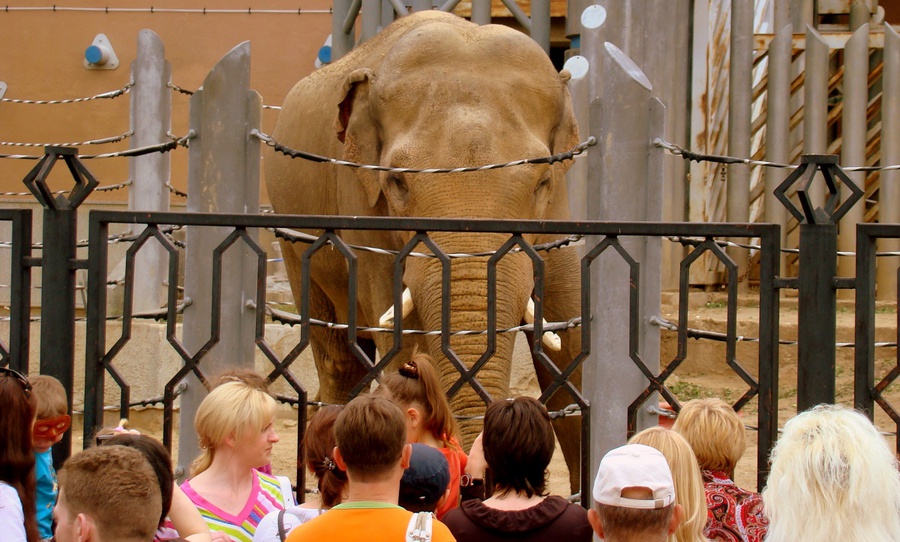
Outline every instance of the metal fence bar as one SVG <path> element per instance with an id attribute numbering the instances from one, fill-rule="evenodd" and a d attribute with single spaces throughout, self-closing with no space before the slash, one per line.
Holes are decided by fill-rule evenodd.
<path id="1" fill-rule="evenodd" d="M 761 490 L 765 487 L 768 474 L 770 453 L 777 439 L 778 424 L 779 370 L 779 300 L 780 290 L 775 286 L 776 279 L 781 273 L 780 242 L 784 234 L 780 227 L 776 224 L 760 237 L 759 329 L 760 335 L 758 366 L 759 375 L 757 477 L 757 489 Z"/>
<path id="2" fill-rule="evenodd" d="M 94 220 L 92 212 L 89 224 L 89 241 L 87 298 L 86 311 L 87 321 L 86 325 L 83 442 L 88 444 L 103 422 L 105 368 L 103 361 L 106 354 L 106 313 L 108 262 L 108 246 L 107 239 L 110 223 Z"/>
<path id="3" fill-rule="evenodd" d="M 895 363 L 887 373 L 879 382 L 875 383 L 875 359 L 876 347 L 874 343 L 876 330 L 875 322 L 876 296 L 876 265 L 875 248 L 877 239 L 900 239 L 900 224 L 859 224 L 857 228 L 857 295 L 855 311 L 856 327 L 856 343 L 854 401 L 855 407 L 867 413 L 870 419 L 874 420 L 874 404 L 877 402 L 895 424 L 895 430 L 900 430 L 900 412 L 883 396 L 883 392 L 900 377 L 900 364 Z M 892 281 L 900 281 L 900 268 L 895 268 Z M 900 438 L 896 449 L 900 453 Z M 900 313 L 898 313 L 898 326 L 900 326 Z"/>
<path id="4" fill-rule="evenodd" d="M 24 374 L 29 372 L 30 315 L 31 305 L 31 264 L 32 238 L 32 211 L 28 209 L 0 210 L 0 221 L 8 221 L 11 227 L 10 284 L 10 296 L 9 301 L 10 321 L 9 342 L 0 362 Z"/>

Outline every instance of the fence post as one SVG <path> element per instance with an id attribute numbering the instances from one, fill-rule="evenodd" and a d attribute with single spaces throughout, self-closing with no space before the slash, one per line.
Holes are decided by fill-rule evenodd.
<path id="1" fill-rule="evenodd" d="M 881 165 L 900 164 L 900 36 L 890 25 L 884 24 L 884 61 L 882 102 Z M 900 170 L 881 171 L 879 207 L 879 222 L 884 223 L 900 224 Z M 896 273 L 900 259 L 896 257 L 878 257 L 877 272 L 877 300 L 896 300 L 898 291 Z M 878 240 L 878 250 L 900 252 L 900 239 L 885 239 Z"/>
<path id="2" fill-rule="evenodd" d="M 76 269 L 86 268 L 85 261 L 77 259 L 77 208 L 99 184 L 78 158 L 78 149 L 70 147 L 45 147 L 45 155 L 35 167 L 27 174 L 23 182 L 43 207 L 43 235 L 41 295 L 42 317 L 41 322 L 40 373 L 56 377 L 66 390 L 73 390 L 74 377 Z M 54 195 L 46 180 L 56 162 L 61 159 L 65 162 L 76 183 L 68 195 Z M 67 431 L 59 444 L 53 446 L 54 463 L 58 469 L 71 452 L 71 431 Z M 68 393 L 68 415 L 72 414 L 73 396 Z"/>
<path id="3" fill-rule="evenodd" d="M 608 450 L 625 443 L 628 432 L 628 420 L 621 415 L 636 406 L 635 430 L 656 424 L 656 418 L 642 405 L 632 405 L 647 387 L 648 382 L 631 357 L 631 341 L 636 341 L 637 351 L 648 368 L 655 374 L 659 371 L 659 330 L 650 327 L 650 317 L 658 314 L 661 294 L 660 263 L 661 240 L 657 238 L 632 238 L 620 240 L 622 245 L 639 265 L 639 287 L 630 284 L 628 264 L 614 251 L 607 251 L 591 264 L 591 343 L 592 361 L 584 366 L 584 396 L 590 400 L 592 436 L 590 470 L 595 472 L 600 459 Z M 593 194 L 587 205 L 588 220 L 660 221 L 662 212 L 662 149 L 653 145 L 652 140 L 664 137 L 664 107 L 653 95 L 652 86 L 642 71 L 615 45 L 594 40 L 596 29 L 584 28 L 582 48 L 590 62 L 591 92 L 590 133 L 598 139 L 598 145 L 589 152 L 588 194 Z M 635 287 L 639 293 L 639 329 L 630 329 L 629 318 L 622 318 L 623 307 L 630 307 L 630 294 Z M 658 396 L 654 393 L 649 400 L 655 402 Z"/>
<path id="4" fill-rule="evenodd" d="M 776 196 L 800 222 L 799 265 L 797 409 L 802 411 L 821 403 L 835 403 L 835 385 L 836 289 L 844 286 L 837 277 L 837 225 L 841 219 L 865 194 L 840 168 L 837 155 L 802 155 L 800 166 L 776 189 Z M 817 188 L 813 194 L 814 181 L 821 171 L 829 196 L 824 206 L 816 205 L 816 197 L 825 192 Z M 802 210 L 797 208 L 786 195 L 787 190 L 797 182 L 796 191 Z M 842 186 L 852 193 L 840 204 Z"/>
<path id="5" fill-rule="evenodd" d="M 131 92 L 131 149 L 165 142 L 171 127 L 171 92 L 167 85 L 171 79 L 171 65 L 165 58 L 164 44 L 152 30 L 143 29 L 138 33 L 137 56 L 131 67 L 134 86 Z M 129 194 L 129 209 L 139 211 L 169 211 L 169 199 L 170 153 L 151 153 L 131 158 L 129 164 L 131 187 Z M 167 254 L 158 243 L 151 242 L 144 245 L 137 255 L 134 280 L 134 313 L 159 309 L 164 302 L 166 289 L 162 288 L 163 278 L 167 276 Z M 134 234 L 140 234 L 144 227 L 134 226 Z"/>
<path id="6" fill-rule="evenodd" d="M 244 42 L 233 49 L 210 71 L 201 88 L 190 99 L 190 125 L 197 137 L 190 142 L 187 211 L 192 212 L 212 212 L 257 214 L 259 210 L 259 140 L 249 134 L 251 130 L 260 126 L 262 101 L 258 93 L 250 89 L 250 42 Z M 229 228 L 193 227 L 187 231 L 186 268 L 192 270 L 185 278 L 185 296 L 193 303 L 184 310 L 184 346 L 193 356 L 211 340 L 218 342 L 203 356 L 201 365 L 204 375 L 213 376 L 229 367 L 253 368 L 255 349 L 255 310 L 254 306 L 257 289 L 257 256 L 239 241 L 224 253 L 221 271 L 221 305 L 214 308 L 210 282 L 213 250 L 232 232 Z M 194 375 L 186 378 L 187 388 L 181 399 L 179 451 L 178 465 L 187 466 L 199 451 L 193 424 L 194 412 L 208 392 Z M 212 316 L 216 312 L 219 316 L 219 337 L 211 336 Z"/>

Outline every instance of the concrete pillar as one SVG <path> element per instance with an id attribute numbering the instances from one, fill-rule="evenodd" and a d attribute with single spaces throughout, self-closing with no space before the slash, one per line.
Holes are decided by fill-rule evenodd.
<path id="1" fill-rule="evenodd" d="M 171 127 L 171 90 L 167 87 L 171 79 L 171 67 L 165 56 L 164 46 L 157 34 L 145 28 L 138 33 L 137 55 L 131 66 L 131 70 L 134 86 L 131 91 L 131 148 L 155 145 L 166 141 Z M 129 209 L 137 211 L 169 211 L 170 153 L 151 153 L 131 158 L 129 162 L 129 174 L 132 182 L 129 193 Z M 135 264 L 133 312 L 156 311 L 164 304 L 167 289 L 162 286 L 167 273 L 167 252 L 156 242 L 148 242 L 138 251 Z M 134 233 L 140 233 L 144 228 L 136 226 Z"/>
<path id="2" fill-rule="evenodd" d="M 249 134 L 252 129 L 260 127 L 262 104 L 261 96 L 250 88 L 250 42 L 245 42 L 236 47 L 217 64 L 204 81 L 202 88 L 191 97 L 190 127 L 198 134 L 190 145 L 187 212 L 212 212 L 257 214 L 259 210 L 259 140 Z M 193 303 L 184 310 L 183 344 L 187 353 L 194 357 L 205 348 L 211 348 L 201 359 L 200 367 L 207 379 L 231 367 L 253 368 L 255 347 L 256 314 L 251 302 L 256 303 L 258 257 L 240 240 L 223 254 L 221 269 L 221 292 L 212 292 L 209 278 L 213 272 L 213 251 L 232 232 L 232 228 L 191 227 L 187 233 L 186 268 L 192 270 L 185 278 L 185 294 Z M 186 469 L 199 452 L 193 417 L 207 390 L 194 375 L 186 377 L 187 388 L 181 399 L 181 409 L 178 466 Z M 216 294 L 221 294 L 218 338 L 213 336 L 212 310 Z"/>

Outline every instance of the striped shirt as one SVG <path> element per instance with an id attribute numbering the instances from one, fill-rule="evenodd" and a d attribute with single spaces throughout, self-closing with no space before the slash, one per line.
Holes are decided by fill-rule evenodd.
<path id="1" fill-rule="evenodd" d="M 253 536 L 259 523 L 267 513 L 283 509 L 283 498 L 279 482 L 275 477 L 264 474 L 258 471 L 254 471 L 253 487 L 247 503 L 237 515 L 230 514 L 222 510 L 199 495 L 190 485 L 188 480 L 180 487 L 197 508 L 212 532 L 223 532 L 236 542 L 252 542 Z"/>

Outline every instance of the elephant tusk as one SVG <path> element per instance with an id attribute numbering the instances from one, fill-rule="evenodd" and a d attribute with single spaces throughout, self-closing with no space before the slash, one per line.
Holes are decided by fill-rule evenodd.
<path id="1" fill-rule="evenodd" d="M 409 288 L 407 288 L 403 291 L 402 298 L 402 314 L 401 321 L 411 313 L 414 307 L 413 302 Z M 379 325 L 382 327 L 389 327 L 394 325 L 394 306 L 392 305 L 379 320 Z"/>
<path id="2" fill-rule="evenodd" d="M 550 350 L 557 351 L 561 350 L 561 339 L 555 332 L 547 331 L 542 335 L 542 341 Z M 524 317 L 526 323 L 533 324 L 535 320 L 535 308 L 534 301 L 530 298 L 529 298 Z M 546 320 L 542 319 L 543 326 L 549 324 Z"/>

